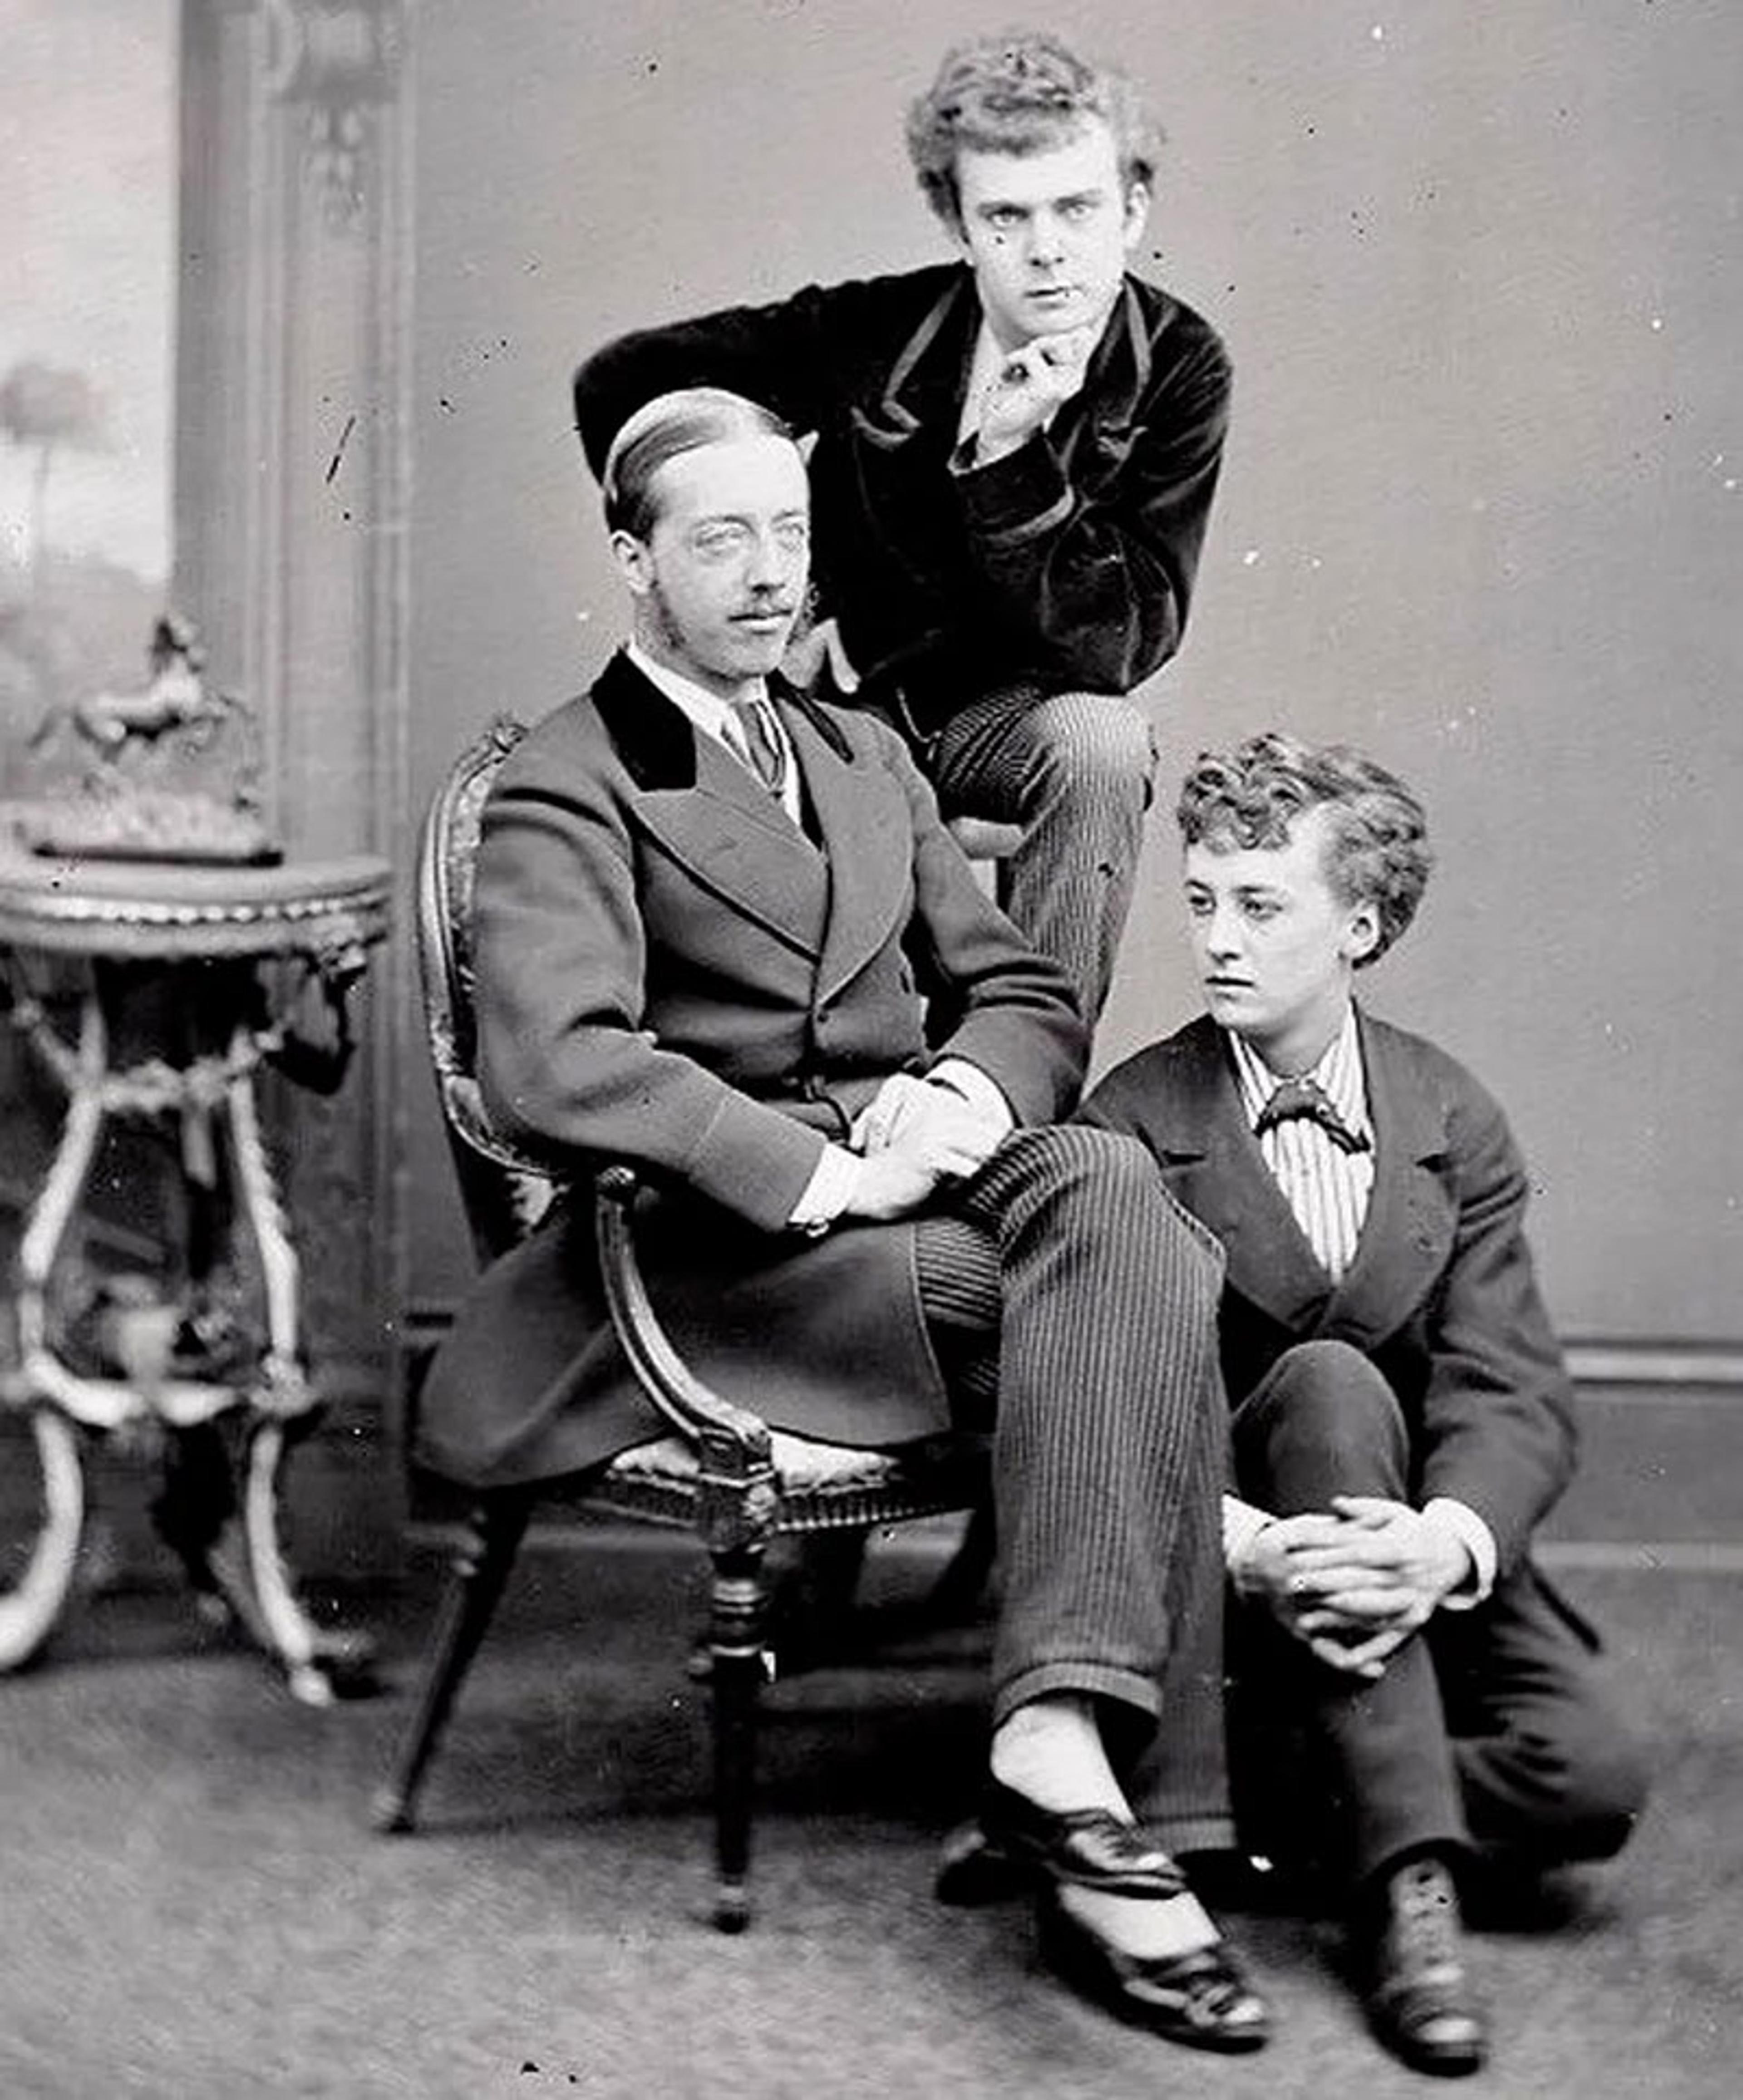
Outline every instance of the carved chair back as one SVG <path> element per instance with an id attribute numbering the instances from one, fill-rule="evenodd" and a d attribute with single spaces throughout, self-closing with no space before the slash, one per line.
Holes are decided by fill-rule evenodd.
<path id="1" fill-rule="evenodd" d="M 511 1247 L 536 1224 L 555 1193 L 556 1182 L 501 1140 L 492 1128 L 476 1078 L 475 982 L 471 945 L 474 870 L 483 810 L 501 765 L 526 734 L 525 724 L 501 715 L 457 758 L 430 806 L 420 841 L 417 866 L 417 929 L 428 1048 L 475 1252 L 481 1264 Z"/>

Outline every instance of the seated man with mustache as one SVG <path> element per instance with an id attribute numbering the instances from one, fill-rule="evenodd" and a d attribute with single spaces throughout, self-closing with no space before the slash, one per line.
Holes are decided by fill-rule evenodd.
<path id="1" fill-rule="evenodd" d="M 901 1444 L 963 1423 L 991 1430 L 994 1500 L 1004 1558 L 985 1818 L 1037 1882 L 1051 1949 L 1097 1996 L 1174 2040 L 1227 2050 L 1263 2042 L 1268 2014 L 1167 1851 L 1136 1828 L 1119 1772 L 1159 1731 L 1202 1745 L 1194 1780 L 1154 1820 L 1157 1836 L 1184 1850 L 1229 1833 L 1216 1684 L 1163 1695 L 1171 1657 L 1220 1596 L 1216 1529 L 1227 1417 L 1215 1361 L 1216 1247 L 1158 1185 L 1141 1147 L 1100 1131 L 1043 1127 L 1075 1105 L 1087 1033 L 1064 980 L 982 893 L 899 738 L 879 721 L 800 696 L 776 673 L 807 585 L 810 495 L 801 451 L 774 415 L 732 394 L 698 388 L 655 399 L 624 426 L 604 465 L 606 521 L 632 610 L 632 638 L 589 692 L 546 717 L 505 762 L 482 817 L 474 921 L 479 1080 L 494 1122 L 563 1174 L 602 1158 L 631 1162 L 656 1189 L 638 1233 L 654 1300 L 700 1377 L 781 1429 L 860 1446 Z M 580 1474 L 664 1430 L 614 1345 L 585 1209 L 560 1203 L 529 1239 L 487 1270 L 430 1370 L 419 1418 L 423 1455 L 446 1477 L 483 1487 Z"/>

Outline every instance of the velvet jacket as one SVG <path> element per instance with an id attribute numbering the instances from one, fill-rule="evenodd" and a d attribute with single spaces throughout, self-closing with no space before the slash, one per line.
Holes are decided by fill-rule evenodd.
<path id="1" fill-rule="evenodd" d="M 574 384 L 577 426 L 596 474 L 617 430 L 633 409 L 662 390 L 699 383 L 726 386 L 765 403 L 817 442 L 811 458 L 819 612 L 836 618 L 864 702 L 901 708 L 918 727 L 933 726 L 981 695 L 1007 686 L 1123 694 L 1166 663 L 1179 647 L 1220 466 L 1231 386 L 1228 358 L 1211 324 L 1158 287 L 1127 277 L 1077 396 L 1062 406 L 1050 427 L 1003 459 L 965 474 L 950 470 L 982 309 L 971 271 L 950 265 L 827 288 L 810 287 L 774 305 L 738 308 L 620 338 L 582 364 Z"/>
<path id="2" fill-rule="evenodd" d="M 892 1073 L 960 1055 L 996 1081 L 1021 1123 L 1048 1122 L 1072 1106 L 1083 1068 L 1085 1036 L 1063 978 L 985 898 L 898 737 L 872 717 L 829 709 L 774 687 L 802 778 L 808 823 L 796 827 L 748 771 L 618 655 L 592 690 L 541 721 L 505 763 L 484 811 L 476 874 L 474 932 L 479 1085 L 497 1127 L 583 1190 L 483 1275 L 435 1361 L 420 1403 L 418 1449 L 438 1471 L 476 1486 L 554 1476 L 662 1432 L 611 1339 L 594 1260 L 586 1171 L 608 1159 L 634 1164 L 657 1188 L 638 1221 L 642 1255 L 656 1305 L 702 1378 L 780 1427 L 836 1441 L 885 1445 L 931 1433 L 948 1423 L 948 1403 L 919 1308 L 911 1224 L 849 1225 L 814 1241 L 784 1229 L 823 1153 Z"/>
<path id="3" fill-rule="evenodd" d="M 1523 1225 L 1528 1187 L 1523 1162 L 1499 1108 L 1464 1069 L 1429 1042 L 1361 1013 L 1359 1024 L 1376 1149 L 1375 1185 L 1354 1260 L 1335 1285 L 1315 1256 L 1251 1132 L 1220 1030 L 1205 1017 L 1119 1065 L 1101 1083 L 1079 1113 L 1083 1120 L 1136 1136 L 1152 1152 L 1172 1193 L 1220 1239 L 1228 1258 L 1220 1334 L 1225 1379 L 1234 1403 L 1252 1390 L 1285 1348 L 1310 1338 L 1339 1339 L 1364 1352 L 1388 1379 L 1410 1423 L 1417 1499 L 1453 1496 L 1480 1515 L 1495 1538 L 1502 1577 L 1520 1568 L 1535 1527 L 1570 1479 L 1576 1449 L 1570 1386 L 1538 1289 Z"/>

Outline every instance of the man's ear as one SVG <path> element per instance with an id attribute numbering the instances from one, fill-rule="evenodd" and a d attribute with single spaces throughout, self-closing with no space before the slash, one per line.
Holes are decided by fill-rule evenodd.
<path id="1" fill-rule="evenodd" d="M 1148 184 L 1141 179 L 1134 179 L 1128 185 L 1126 192 L 1124 243 L 1128 254 L 1135 251 L 1144 234 L 1151 205 L 1151 192 Z"/>
<path id="2" fill-rule="evenodd" d="M 1382 936 L 1378 907 L 1370 901 L 1365 901 L 1353 910 L 1347 926 L 1344 943 L 1346 955 L 1353 966 L 1372 958 Z"/>
<path id="3" fill-rule="evenodd" d="M 637 596 L 645 595 L 652 586 L 651 560 L 646 543 L 628 531 L 620 528 L 610 534 L 610 544 L 620 572 L 629 589 Z"/>

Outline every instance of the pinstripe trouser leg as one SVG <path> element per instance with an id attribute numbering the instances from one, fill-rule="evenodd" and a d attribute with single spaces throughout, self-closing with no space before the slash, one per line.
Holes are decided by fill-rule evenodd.
<path id="1" fill-rule="evenodd" d="M 1110 1133 L 1074 1127 L 1018 1133 L 951 1206 L 982 1234 L 996 1255 L 998 1392 L 992 1471 L 1002 1568 L 1002 1606 L 994 1654 L 994 1722 L 1045 1693 L 1092 1694 L 1126 1719 L 1110 1734 L 1114 1752 L 1136 1752 L 1158 1724 L 1170 1737 L 1172 1791 L 1149 1801 L 1149 1817 L 1179 1846 L 1228 1842 L 1220 1685 L 1170 1668 L 1202 1613 L 1221 1608 L 1217 1499 L 1225 1476 L 1226 1405 L 1215 1351 L 1221 1260 L 1207 1234 L 1166 1194 L 1143 1148 Z M 938 1284 L 963 1245 L 955 1219 L 921 1228 L 920 1281 L 959 1340 L 969 1291 Z"/>
<path id="2" fill-rule="evenodd" d="M 997 691 L 973 703 L 925 743 L 920 754 L 947 815 L 969 814 L 1022 826 L 1025 840 L 1016 854 L 999 865 L 999 902 L 1036 946 L 1067 971 L 1086 1018 L 1093 1024 L 1105 1002 L 1129 907 L 1157 761 L 1149 723 L 1128 702 L 1114 696 L 1076 693 L 1048 695 L 1021 689 Z"/>

